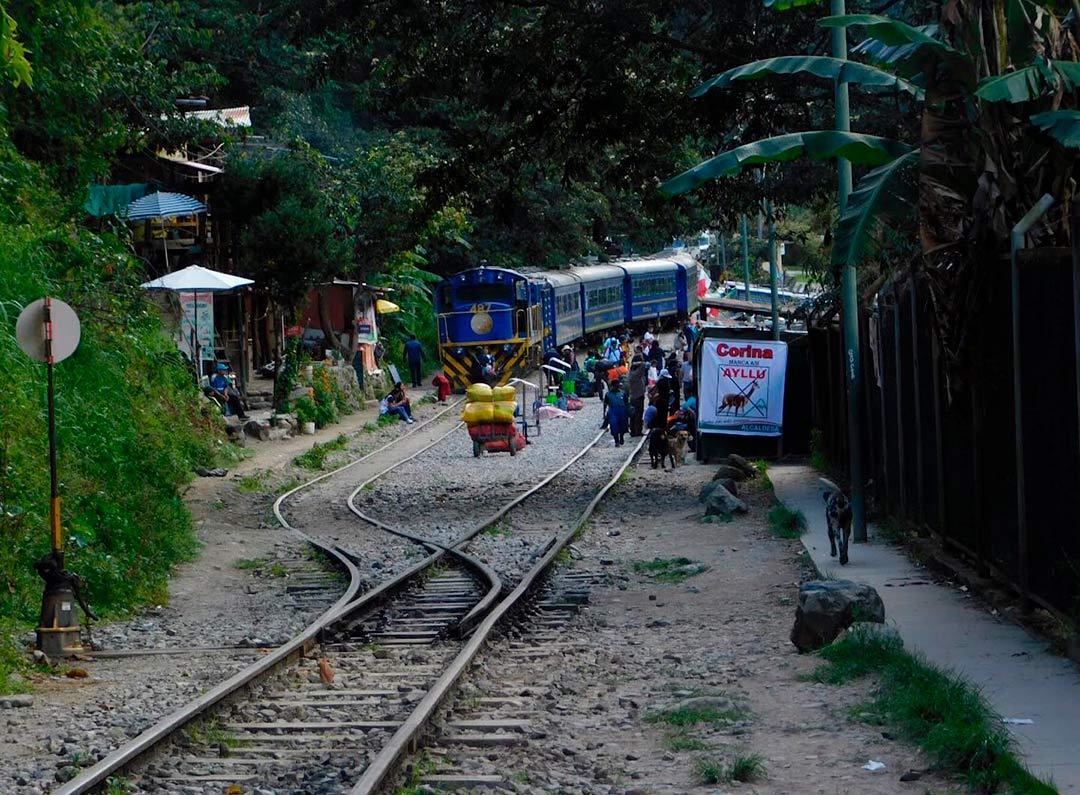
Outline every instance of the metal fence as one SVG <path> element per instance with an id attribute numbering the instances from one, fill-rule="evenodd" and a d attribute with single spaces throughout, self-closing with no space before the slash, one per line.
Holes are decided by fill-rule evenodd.
<path id="1" fill-rule="evenodd" d="M 1076 618 L 1080 610 L 1080 417 L 1077 376 L 1080 284 L 1069 250 L 1047 249 L 1022 252 L 1017 273 L 1019 374 L 1014 357 L 1010 266 L 1001 262 L 983 296 L 981 312 L 965 341 L 965 367 L 945 369 L 925 281 L 913 275 L 892 282 L 880 292 L 876 311 L 861 321 L 863 366 L 864 466 L 876 514 L 897 516 L 933 533 L 971 558 L 980 569 L 1012 585 L 1023 598 Z M 841 328 L 835 320 L 811 329 L 810 344 L 813 422 L 828 460 L 845 472 L 849 462 Z"/>

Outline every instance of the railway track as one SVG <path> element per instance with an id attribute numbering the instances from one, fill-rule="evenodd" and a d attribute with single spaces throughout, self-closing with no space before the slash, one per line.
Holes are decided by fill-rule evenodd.
<path id="1" fill-rule="evenodd" d="M 159 723 L 55 792 L 70 795 L 102 791 L 127 771 L 139 769 L 136 779 L 122 782 L 132 792 L 205 793 L 375 793 L 388 784 L 408 753 L 429 733 L 432 721 L 499 625 L 521 608 L 557 558 L 641 448 L 632 450 L 586 504 L 562 522 L 553 536 L 535 538 L 528 568 L 505 577 L 463 550 L 472 540 L 570 471 L 603 438 L 601 433 L 561 467 L 454 539 L 426 537 L 365 513 L 356 504 L 356 496 L 369 484 L 414 460 L 457 431 L 458 425 L 418 450 L 370 475 L 349 495 L 349 510 L 366 522 L 424 547 L 429 555 L 363 595 L 356 565 L 346 551 L 301 533 L 349 573 L 350 583 L 336 603 L 299 635 Z M 499 743 L 524 729 L 520 719 L 464 721 L 455 726 L 463 743 Z M 577 608 L 565 588 L 549 585 L 534 598 L 531 609 L 553 626 L 568 620 L 558 612 Z M 279 497 L 274 509 L 281 523 L 293 530 L 281 508 L 292 495 L 387 450 L 393 442 L 333 472 L 327 473 Z"/>

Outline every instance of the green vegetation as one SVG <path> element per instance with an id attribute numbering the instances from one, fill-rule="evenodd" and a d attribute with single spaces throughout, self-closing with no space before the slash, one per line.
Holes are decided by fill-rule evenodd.
<path id="1" fill-rule="evenodd" d="M 193 724 L 184 728 L 184 733 L 193 744 L 211 746 L 224 745 L 229 748 L 235 748 L 242 745 L 242 741 L 233 733 L 221 727 L 216 718 L 212 718 L 207 721 Z"/>
<path id="2" fill-rule="evenodd" d="M 651 561 L 634 561 L 632 568 L 637 573 L 649 575 L 657 583 L 678 584 L 709 569 L 707 565 L 683 557 L 664 559 L 656 558 Z"/>
<path id="3" fill-rule="evenodd" d="M 253 570 L 263 568 L 266 564 L 266 560 L 258 558 L 242 558 L 235 560 L 232 564 L 234 568 L 241 570 Z"/>
<path id="4" fill-rule="evenodd" d="M 805 517 L 801 511 L 791 509 L 782 503 L 776 502 L 770 509 L 768 515 L 769 526 L 772 534 L 782 538 L 791 539 L 798 539 L 806 532 L 807 528 Z"/>
<path id="5" fill-rule="evenodd" d="M 531 779 L 529 773 L 523 770 L 514 772 L 510 777 L 511 781 L 517 784 L 525 785 L 530 783 Z"/>
<path id="6" fill-rule="evenodd" d="M 245 475 L 236 480 L 236 491 L 243 493 L 260 493 L 264 491 L 268 488 L 268 480 L 270 476 L 270 472 L 265 470 L 260 470 L 248 475 Z"/>
<path id="7" fill-rule="evenodd" d="M 753 462 L 753 466 L 757 469 L 760 477 L 759 480 L 763 489 L 771 493 L 774 492 L 774 486 L 768 474 L 768 461 L 761 459 Z"/>
<path id="8" fill-rule="evenodd" d="M 695 765 L 695 771 L 700 781 L 704 784 L 714 784 L 729 783 L 734 781 L 748 783 L 762 779 L 765 775 L 764 759 L 759 755 L 753 754 L 736 757 L 729 765 L 709 758 L 698 759 Z"/>
<path id="9" fill-rule="evenodd" d="M 349 439 L 344 435 L 339 435 L 336 439 L 327 442 L 314 444 L 311 449 L 293 459 L 293 464 L 304 469 L 321 470 L 326 468 L 327 457 L 332 453 L 342 450 L 348 445 Z"/>
<path id="10" fill-rule="evenodd" d="M 941 769 L 965 777 L 973 791 L 988 793 L 1003 791 L 1019 795 L 1051 795 L 1057 790 L 1030 774 L 1016 758 L 1007 731 L 976 689 L 959 677 L 936 668 L 904 650 L 901 638 L 892 630 L 858 624 L 840 639 L 820 652 L 827 664 L 816 671 L 814 677 L 818 682 L 839 684 L 869 675 L 875 676 L 877 683 L 872 700 L 856 709 L 860 719 L 873 724 L 892 727 L 923 750 L 931 761 Z"/>
<path id="11" fill-rule="evenodd" d="M 661 723 L 673 726 L 686 727 L 704 723 L 706 724 L 721 725 L 745 720 L 748 716 L 745 710 L 734 704 L 723 709 L 713 706 L 689 707 L 676 707 L 651 714 L 646 717 L 647 722 L 655 724 Z"/>
<path id="12" fill-rule="evenodd" d="M 281 563 L 277 562 L 270 565 L 268 572 L 272 577 L 279 578 L 287 577 L 289 573 L 287 567 Z"/>
<path id="13" fill-rule="evenodd" d="M 128 795 L 131 791 L 131 784 L 130 780 L 122 776 L 111 776 L 106 781 L 105 795 Z"/>
<path id="14" fill-rule="evenodd" d="M 668 734 L 665 738 L 664 743 L 665 747 L 673 751 L 686 751 L 707 750 L 709 746 L 703 741 L 691 735 L 684 730 L 679 730 Z"/>

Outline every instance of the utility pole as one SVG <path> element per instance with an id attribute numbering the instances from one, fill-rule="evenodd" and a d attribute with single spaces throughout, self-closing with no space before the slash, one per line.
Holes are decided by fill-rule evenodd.
<path id="1" fill-rule="evenodd" d="M 851 493 L 854 541 L 862 543 L 867 540 L 862 462 L 862 418 L 861 414 L 862 386 L 858 309 L 857 276 L 853 265 L 845 265 L 842 274 L 842 306 L 847 394 Z M 838 81 L 835 90 L 835 126 L 837 131 L 846 132 L 851 131 L 848 82 Z M 837 159 L 838 177 L 838 202 L 840 215 L 844 215 L 852 188 L 852 169 L 850 161 L 841 157 Z M 840 26 L 831 30 L 833 57 L 846 60 L 848 55 L 846 30 Z M 836 16 L 846 14 L 846 0 L 831 0 L 831 15 Z"/>
<path id="2" fill-rule="evenodd" d="M 748 238 L 748 218 L 745 212 L 741 216 L 741 254 L 745 286 L 745 295 L 744 297 L 747 302 L 751 301 L 750 290 L 751 279 L 750 274 Z"/>

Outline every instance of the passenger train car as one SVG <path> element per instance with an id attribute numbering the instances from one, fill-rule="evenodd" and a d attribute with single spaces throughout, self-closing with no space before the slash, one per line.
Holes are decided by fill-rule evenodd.
<path id="1" fill-rule="evenodd" d="M 479 357 L 483 349 L 492 356 L 499 384 L 540 364 L 543 350 L 601 338 L 606 331 L 624 326 L 639 329 L 689 317 L 698 307 L 698 265 L 690 255 L 681 253 L 668 256 L 527 274 L 501 268 L 481 267 L 457 273 L 438 284 L 435 297 L 441 360 L 447 376 L 457 389 L 480 379 Z"/>

